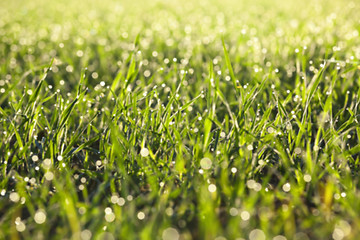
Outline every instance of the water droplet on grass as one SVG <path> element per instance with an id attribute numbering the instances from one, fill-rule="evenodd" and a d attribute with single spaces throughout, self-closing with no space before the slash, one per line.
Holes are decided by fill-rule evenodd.
<path id="1" fill-rule="evenodd" d="M 203 158 L 202 160 L 201 158 L 200 164 L 201 168 L 206 170 L 210 169 L 212 165 L 212 161 L 208 158 Z"/>
<path id="2" fill-rule="evenodd" d="M 106 213 L 104 214 L 108 214 L 112 213 L 112 209 L 110 207 L 106 207 L 108 208 L 105 208 L 104 212 Z"/>
<path id="3" fill-rule="evenodd" d="M 146 157 L 149 156 L 149 150 L 146 148 L 142 148 L 140 152 L 140 154 L 142 157 Z"/>
<path id="4" fill-rule="evenodd" d="M 305 182 L 310 182 L 312 178 L 311 177 L 309 174 L 305 174 L 304 177 L 303 177 Z"/>
<path id="5" fill-rule="evenodd" d="M 139 213 L 138 211 L 137 217 L 139 220 L 143 220 L 145 217 L 145 213 L 141 211 Z"/>
<path id="6" fill-rule="evenodd" d="M 108 222 L 113 222 L 115 219 L 115 214 L 111 212 L 111 213 L 105 215 L 105 220 Z"/>
<path id="7" fill-rule="evenodd" d="M 269 134 L 272 134 L 274 132 L 274 128 L 271 127 L 270 126 L 267 130 Z"/>
<path id="8" fill-rule="evenodd" d="M 342 240 L 345 236 L 344 232 L 340 228 L 336 227 L 333 232 L 332 236 L 334 240 Z"/>
<path id="9" fill-rule="evenodd" d="M 290 183 L 285 183 L 282 187 L 283 191 L 285 192 L 289 192 L 291 190 L 291 186 Z"/>
<path id="10" fill-rule="evenodd" d="M 31 157 L 32 161 L 37 162 L 39 159 L 37 155 L 34 155 Z"/>
<path id="11" fill-rule="evenodd" d="M 46 220 L 46 212 L 44 210 L 40 209 L 35 213 L 34 219 L 37 224 L 43 224 Z"/>
<path id="12" fill-rule="evenodd" d="M 265 240 L 266 238 L 266 237 L 263 231 L 259 229 L 255 229 L 251 231 L 249 235 L 249 240 Z"/>
<path id="13" fill-rule="evenodd" d="M 118 202 L 119 198 L 117 195 L 112 195 L 110 200 L 111 200 L 112 203 L 115 204 Z"/>
<path id="14" fill-rule="evenodd" d="M 286 237 L 281 235 L 278 235 L 274 237 L 273 240 L 287 240 L 287 238 Z"/>
<path id="15" fill-rule="evenodd" d="M 50 172 L 46 172 L 44 175 L 45 179 L 48 181 L 49 181 L 53 180 L 54 176 L 54 174 L 53 173 L 49 171 Z"/>
<path id="16" fill-rule="evenodd" d="M 174 210 L 170 207 L 166 208 L 165 212 L 168 216 L 172 216 L 174 214 Z"/>
<path id="17" fill-rule="evenodd" d="M 82 231 L 80 235 L 81 239 L 82 240 L 90 240 L 92 236 L 92 232 L 90 230 L 86 229 Z"/>
<path id="18" fill-rule="evenodd" d="M 229 212 L 231 216 L 237 216 L 239 212 L 238 209 L 234 208 L 230 208 Z"/>
<path id="19" fill-rule="evenodd" d="M 16 229 L 18 232 L 22 232 L 25 231 L 26 227 L 26 225 L 22 222 L 20 218 L 18 217 L 15 222 L 16 228 Z"/>
<path id="20" fill-rule="evenodd" d="M 3 188 L 0 194 L 1 196 L 5 196 L 6 192 L 5 188 L 4 190 Z"/>
<path id="21" fill-rule="evenodd" d="M 217 188 L 216 185 L 212 184 L 211 183 L 208 187 L 208 191 L 212 193 L 214 193 L 215 192 Z"/>
<path id="22" fill-rule="evenodd" d="M 16 192 L 11 192 L 9 196 L 9 197 L 12 202 L 18 202 L 20 199 L 20 197 L 18 193 Z"/>
<path id="23" fill-rule="evenodd" d="M 121 206 L 125 205 L 125 199 L 121 197 L 120 197 L 117 202 L 118 205 Z"/>
<path id="24" fill-rule="evenodd" d="M 84 207 L 80 207 L 78 210 L 79 214 L 83 215 L 84 214 L 86 213 L 86 208 Z"/>
<path id="25" fill-rule="evenodd" d="M 172 227 L 165 229 L 162 234 L 162 239 L 165 240 L 177 240 L 181 237 L 180 236 L 178 232 L 175 228 L 170 228 Z"/>
<path id="26" fill-rule="evenodd" d="M 244 221 L 248 221 L 250 218 L 250 213 L 247 211 L 242 211 L 240 215 L 241 219 Z"/>

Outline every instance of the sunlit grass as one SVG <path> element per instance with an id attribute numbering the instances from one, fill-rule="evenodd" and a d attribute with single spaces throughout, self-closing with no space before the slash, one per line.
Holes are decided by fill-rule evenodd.
<path id="1" fill-rule="evenodd" d="M 354 1 L 264 1 L 132 1 L 125 4 L 110 0 L 77 2 L 68 0 L 53 2 L 38 0 L 27 2 L 17 0 L 0 3 L 0 198 L 0 239 L 248 239 L 252 240 L 271 239 L 355 239 L 360 235 L 359 146 L 360 127 L 359 123 L 360 23 L 357 17 L 360 5 Z"/>

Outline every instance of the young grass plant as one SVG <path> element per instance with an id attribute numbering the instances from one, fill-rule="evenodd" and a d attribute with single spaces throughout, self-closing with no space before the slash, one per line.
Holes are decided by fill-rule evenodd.
<path id="1" fill-rule="evenodd" d="M 360 5 L 351 1 L 331 2 L 323 0 L 300 3 L 293 1 L 209 1 L 136 1 L 120 3 L 113 0 L 74 2 L 66 0 L 52 3 L 39 0 L 19 4 L 18 0 L 0 4 L 0 188 L 0 239 L 218 239 L 355 239 L 360 234 L 359 165 L 360 156 L 359 95 L 359 37 L 360 25 L 356 18 Z"/>

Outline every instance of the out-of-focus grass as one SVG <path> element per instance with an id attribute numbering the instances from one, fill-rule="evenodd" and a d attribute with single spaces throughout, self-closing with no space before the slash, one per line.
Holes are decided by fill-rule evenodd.
<path id="1" fill-rule="evenodd" d="M 108 0 L 98 1 L 14 1 L 0 2 L 0 172 L 0 239 L 251 239 L 355 239 L 360 234 L 359 161 L 359 95 L 360 23 L 357 16 L 360 6 L 356 1 L 264 1 L 142 1 L 120 2 Z"/>

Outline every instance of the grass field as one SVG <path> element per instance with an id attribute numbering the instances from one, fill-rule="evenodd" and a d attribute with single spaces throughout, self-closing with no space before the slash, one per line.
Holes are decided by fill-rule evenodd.
<path id="1" fill-rule="evenodd" d="M 359 123 L 360 85 L 360 5 L 357 1 L 295 0 L 260 0 L 142 1 L 88 0 L 84 1 L 2 0 L 0 7 L 0 239 L 152 239 L 175 240 L 179 239 L 254 240 L 358 239 L 360 235 L 360 127 Z"/>

